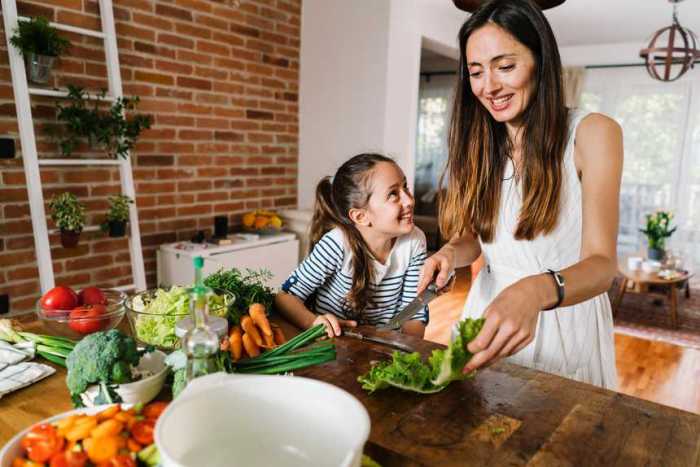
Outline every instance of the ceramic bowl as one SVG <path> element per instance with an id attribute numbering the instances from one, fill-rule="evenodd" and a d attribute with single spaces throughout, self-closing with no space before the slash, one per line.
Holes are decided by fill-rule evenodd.
<path id="1" fill-rule="evenodd" d="M 167 377 L 169 369 L 165 362 L 166 354 L 157 349 L 142 356 L 137 369 L 143 371 L 148 371 L 152 375 L 134 382 L 117 385 L 116 391 L 120 396 L 124 404 L 146 404 L 155 398 L 161 390 Z M 99 388 L 96 384 L 88 388 L 81 396 L 83 403 L 88 407 L 94 406 L 94 400 L 97 396 L 99 392 Z"/>

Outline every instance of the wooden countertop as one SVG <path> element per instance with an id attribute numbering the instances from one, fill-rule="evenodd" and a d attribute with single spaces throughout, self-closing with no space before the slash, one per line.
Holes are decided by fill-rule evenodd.
<path id="1" fill-rule="evenodd" d="M 368 395 L 355 379 L 368 369 L 371 361 L 390 358 L 393 348 L 346 337 L 336 339 L 337 361 L 299 371 L 295 374 L 329 382 L 347 390 L 362 402 L 370 414 L 372 426 L 365 452 L 385 467 L 425 465 L 446 466 L 566 465 L 626 466 L 641 465 L 700 466 L 700 416 L 541 372 L 501 362 L 478 373 L 474 379 L 453 384 L 436 395 L 421 395 L 390 389 Z M 65 384 L 65 370 L 59 368 L 56 374 L 38 383 L 0 399 L 0 443 L 4 444 L 19 431 L 42 419 L 72 408 Z M 392 337 L 426 355 L 440 345 L 396 333 Z"/>

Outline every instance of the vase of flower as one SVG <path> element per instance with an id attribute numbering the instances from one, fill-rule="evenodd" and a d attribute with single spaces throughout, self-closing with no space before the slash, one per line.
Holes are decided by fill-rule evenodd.
<path id="1" fill-rule="evenodd" d="M 639 230 L 646 235 L 648 243 L 647 255 L 649 259 L 661 261 L 665 255 L 665 241 L 676 231 L 677 227 L 671 228 L 670 224 L 673 217 L 672 212 L 662 211 L 658 211 L 653 214 L 646 214 L 646 227 Z"/>

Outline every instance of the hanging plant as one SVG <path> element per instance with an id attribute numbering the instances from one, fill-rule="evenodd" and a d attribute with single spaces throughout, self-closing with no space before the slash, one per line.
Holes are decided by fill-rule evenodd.
<path id="1" fill-rule="evenodd" d="M 50 25 L 48 19 L 41 17 L 36 17 L 26 21 L 20 21 L 9 42 L 21 53 L 25 60 L 29 80 L 36 83 L 43 84 L 48 82 L 55 59 L 63 54 L 71 46 L 70 41 L 59 36 L 57 30 Z"/>
<path id="2" fill-rule="evenodd" d="M 58 195 L 53 196 L 48 205 L 51 212 L 51 217 L 54 222 L 61 232 L 61 241 L 63 246 L 67 248 L 74 247 L 77 245 L 80 234 L 82 232 L 85 222 L 84 207 L 72 193 L 65 192 Z"/>
<path id="3" fill-rule="evenodd" d="M 108 231 L 110 237 L 123 237 L 126 232 L 126 224 L 129 219 L 129 204 L 135 203 L 132 199 L 125 195 L 120 195 L 109 197 L 110 207 L 107 213 L 105 222 L 102 225 L 102 230 Z"/>
<path id="4" fill-rule="evenodd" d="M 127 113 L 135 110 L 139 101 L 139 97 L 118 97 L 108 110 L 102 109 L 106 91 L 102 90 L 93 100 L 82 87 L 68 85 L 67 106 L 57 101 L 57 121 L 65 125 L 60 128 L 50 128 L 48 132 L 57 139 L 64 157 L 69 157 L 81 142 L 87 140 L 91 147 L 96 146 L 106 151 L 112 157 L 126 158 L 130 150 L 134 147 L 139 136 L 142 131 L 151 127 L 152 118 L 150 115 L 136 114 L 127 118 Z"/>

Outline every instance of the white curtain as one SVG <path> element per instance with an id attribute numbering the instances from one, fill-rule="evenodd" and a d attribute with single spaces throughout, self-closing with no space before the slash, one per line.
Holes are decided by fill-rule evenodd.
<path id="1" fill-rule="evenodd" d="M 586 71 L 584 67 L 563 67 L 563 71 L 562 75 L 564 84 L 565 102 L 567 107 L 573 108 L 578 106 L 582 90 L 583 90 L 583 84 Z"/>
<path id="2" fill-rule="evenodd" d="M 423 76 L 420 83 L 416 154 L 415 192 L 417 197 L 425 203 L 432 203 L 437 191 L 439 179 L 447 160 L 447 132 L 450 119 L 453 100 L 453 95 L 457 74 L 450 75 L 433 75 L 428 78 Z"/>
<path id="3" fill-rule="evenodd" d="M 700 75 L 692 71 L 676 82 L 666 83 L 653 80 L 642 67 L 588 69 L 579 106 L 585 110 L 602 112 L 616 119 L 623 127 L 625 156 L 621 192 L 621 213 L 618 249 L 620 255 L 643 250 L 646 246 L 646 239 L 639 231 L 645 215 L 659 209 L 673 211 L 678 229 L 669 240 L 666 247 L 681 255 L 687 265 L 695 270 L 700 264 Z"/>

